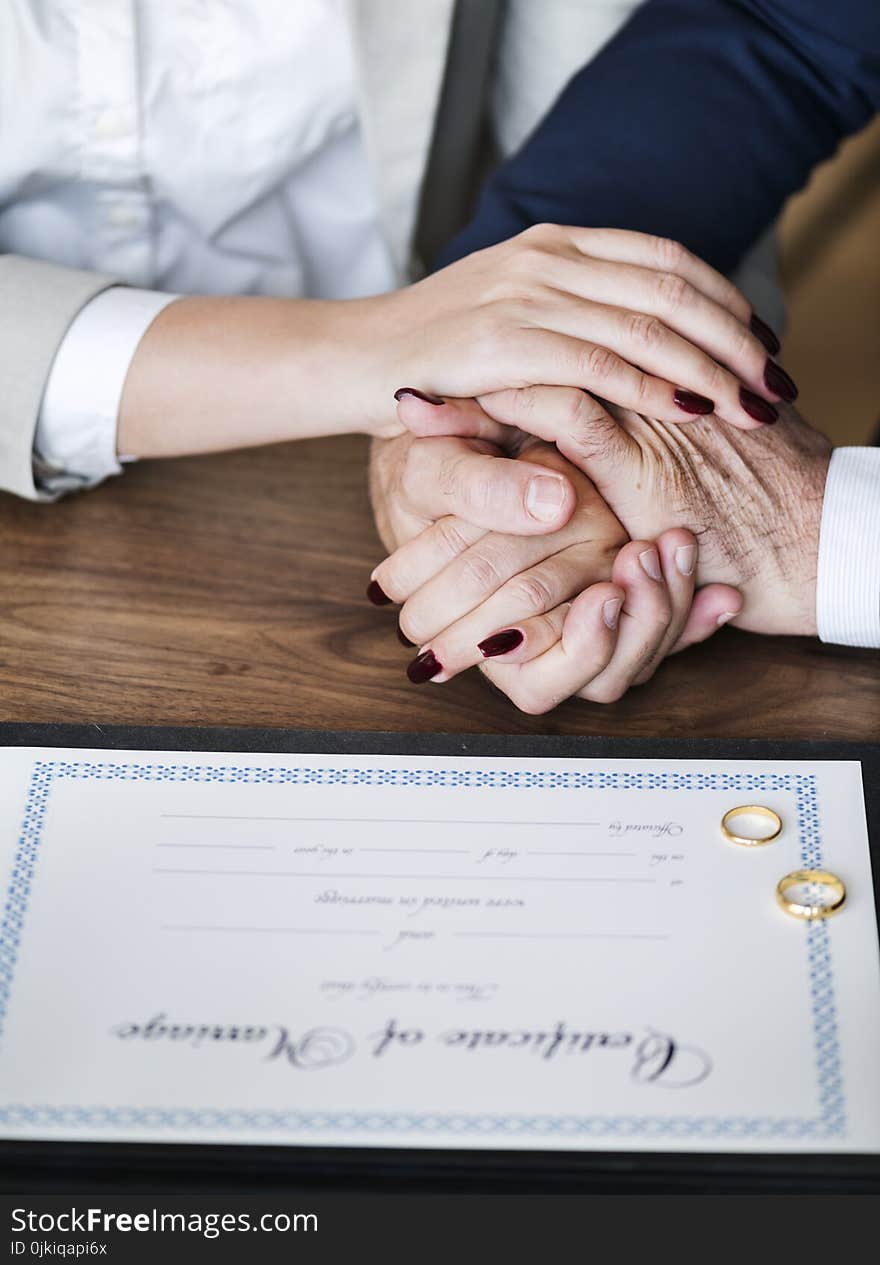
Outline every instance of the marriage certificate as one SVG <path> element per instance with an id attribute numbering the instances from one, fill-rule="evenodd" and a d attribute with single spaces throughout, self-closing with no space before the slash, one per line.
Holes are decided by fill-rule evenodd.
<path id="1" fill-rule="evenodd" d="M 880 1150 L 880 978 L 876 919 L 860 763 L 175 753 L 10 747 L 0 749 L 0 1135 L 7 1138 L 542 1150 L 873 1152 Z M 846 903 L 832 917 L 806 922 L 788 914 L 775 897 L 779 880 L 805 868 L 830 871 L 846 885 Z M 767 846 L 738 846 L 720 829 L 723 815 L 743 804 L 776 813 L 783 829 Z"/>

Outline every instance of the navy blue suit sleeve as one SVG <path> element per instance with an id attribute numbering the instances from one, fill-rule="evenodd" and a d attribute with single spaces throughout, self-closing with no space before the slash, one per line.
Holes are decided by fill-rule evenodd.
<path id="1" fill-rule="evenodd" d="M 880 107 L 880 0 L 648 0 L 609 44 L 571 80 L 548 115 L 518 153 L 502 165 L 488 183 L 471 223 L 443 250 L 437 266 L 511 236 L 538 222 L 629 228 L 675 238 L 723 271 L 729 272 L 819 162 L 832 154 L 841 139 L 863 127 Z"/>

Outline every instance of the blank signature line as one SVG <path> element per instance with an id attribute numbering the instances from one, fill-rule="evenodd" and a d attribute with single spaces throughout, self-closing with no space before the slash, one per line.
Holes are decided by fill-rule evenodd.
<path id="1" fill-rule="evenodd" d="M 551 821 L 437 818 L 424 819 L 397 817 L 356 817 L 336 818 L 325 816 L 281 816 L 175 813 L 162 813 L 160 817 L 168 819 L 218 820 L 241 821 L 275 821 L 329 823 L 347 823 L 413 824 L 442 826 L 449 825 L 487 825 L 553 827 L 557 826 L 574 827 L 598 827 L 601 823 L 589 821 Z"/>
<path id="2" fill-rule="evenodd" d="M 377 930 L 338 930 L 327 928 L 264 927 L 260 926 L 163 924 L 162 924 L 162 931 L 193 932 L 197 931 L 214 932 L 231 932 L 312 935 L 376 936 L 382 933 Z"/>
<path id="3" fill-rule="evenodd" d="M 153 873 L 164 874 L 252 877 L 317 877 L 323 879 L 400 880 L 448 881 L 527 882 L 594 883 L 656 884 L 659 880 L 652 878 L 620 877 L 553 876 L 479 875 L 431 874 L 385 874 L 344 872 L 332 874 L 325 870 L 316 872 L 286 871 L 192 869 L 153 867 Z"/>

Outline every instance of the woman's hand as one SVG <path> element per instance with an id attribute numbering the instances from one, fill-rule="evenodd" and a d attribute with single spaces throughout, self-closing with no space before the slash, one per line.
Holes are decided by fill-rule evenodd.
<path id="1" fill-rule="evenodd" d="M 366 301 L 357 380 L 375 429 L 387 415 L 385 406 L 393 390 L 414 382 L 423 395 L 476 396 L 498 389 L 543 383 L 583 388 L 619 405 L 677 424 L 711 412 L 745 430 L 777 419 L 773 401 L 795 398 L 795 386 L 767 355 L 767 346 L 778 347 L 773 334 L 754 317 L 748 302 L 728 280 L 674 242 L 632 232 L 539 225 L 506 242 L 474 254 L 401 291 Z"/>
<path id="2" fill-rule="evenodd" d="M 609 582 L 596 582 L 574 598 L 543 613 L 494 630 L 481 641 L 469 660 L 481 659 L 481 671 L 523 711 L 541 715 L 571 696 L 603 704 L 617 701 L 632 685 L 648 681 L 664 657 L 710 637 L 742 603 L 736 591 L 720 585 L 710 586 L 693 596 L 698 545 L 695 536 L 682 529 L 674 529 L 653 540 L 633 541 L 622 547 L 613 561 Z M 480 626 L 479 615 L 460 622 L 469 627 L 463 639 L 461 627 L 455 626 L 432 639 L 411 663 L 407 674 L 414 683 L 447 681 L 462 666 L 461 643 Z M 483 627 L 492 622 L 488 614 Z"/>
<path id="3" fill-rule="evenodd" d="M 658 552 L 649 541 L 621 547 L 627 537 L 589 481 L 568 467 L 576 496 L 576 509 L 565 528 L 548 536 L 525 538 L 488 531 L 451 517 L 443 517 L 401 547 L 373 572 L 371 594 L 402 603 L 400 625 L 403 635 L 421 649 L 408 669 L 411 681 L 445 681 L 475 663 L 483 663 L 488 674 L 526 711 L 545 711 L 572 693 L 598 701 L 613 701 L 637 678 L 646 680 L 665 653 L 710 635 L 722 616 L 737 613 L 741 602 L 736 591 L 718 585 L 700 594 L 689 622 L 696 555 L 695 542 L 688 532 L 669 533 Z M 565 469 L 566 462 L 548 445 L 530 445 L 524 455 L 530 467 Z M 627 595 L 623 623 L 616 630 L 622 592 Z M 423 440 L 426 461 L 430 444 L 446 441 Z M 618 585 L 595 584 L 610 578 Z"/>
<path id="4" fill-rule="evenodd" d="M 499 631 L 482 643 L 483 673 L 524 712 L 541 715 L 571 696 L 599 703 L 614 703 L 632 686 L 647 682 L 665 657 L 711 636 L 731 609 L 738 610 L 741 600 L 735 590 L 713 585 L 694 596 L 694 575 L 698 545 L 691 533 L 678 529 L 660 535 L 657 541 L 632 541 L 620 551 L 613 565 L 611 583 L 593 585 L 571 603 L 514 627 Z"/>
<path id="5" fill-rule="evenodd" d="M 774 336 L 753 317 L 748 302 L 724 277 L 672 242 L 631 232 L 544 226 L 468 257 L 414 285 L 389 294 L 351 301 L 290 300 L 261 297 L 183 297 L 168 305 L 151 324 L 134 355 L 123 390 L 118 425 L 118 452 L 135 457 L 164 457 L 357 431 L 387 437 L 401 433 L 391 396 L 405 383 L 462 397 L 545 383 L 586 389 L 614 403 L 676 424 L 710 412 L 744 429 L 776 420 L 775 400 L 795 397 L 794 385 L 765 353 Z"/>

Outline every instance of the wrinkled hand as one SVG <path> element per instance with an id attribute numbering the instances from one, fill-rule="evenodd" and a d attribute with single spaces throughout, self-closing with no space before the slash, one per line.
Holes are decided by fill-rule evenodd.
<path id="1" fill-rule="evenodd" d="M 512 460 L 500 457 L 501 448 L 482 439 L 449 437 L 420 439 L 407 432 L 395 438 L 372 442 L 369 476 L 372 509 L 379 534 L 389 553 L 440 519 L 461 519 L 473 529 L 495 530 L 529 536 L 557 531 L 567 523 L 577 506 L 574 488 L 565 470 L 578 477 L 567 461 L 556 461 L 552 468 L 526 460 Z M 509 437 L 505 429 L 493 427 L 505 442 Z M 406 414 L 406 404 L 399 411 Z"/>
<path id="2" fill-rule="evenodd" d="M 526 390 L 500 392 L 474 401 L 448 401 L 441 410 L 409 397 L 399 406 L 402 420 L 425 435 L 454 430 L 489 442 L 521 444 L 521 429 L 554 443 L 576 468 L 588 474 L 630 535 L 649 538 L 678 525 L 690 528 L 701 540 L 697 584 L 718 582 L 737 586 L 746 600 L 734 623 L 757 632 L 816 635 L 815 592 L 822 500 L 832 446 L 788 407 L 775 427 L 744 435 L 705 419 L 683 429 L 604 405 L 580 390 L 537 386 Z"/>

